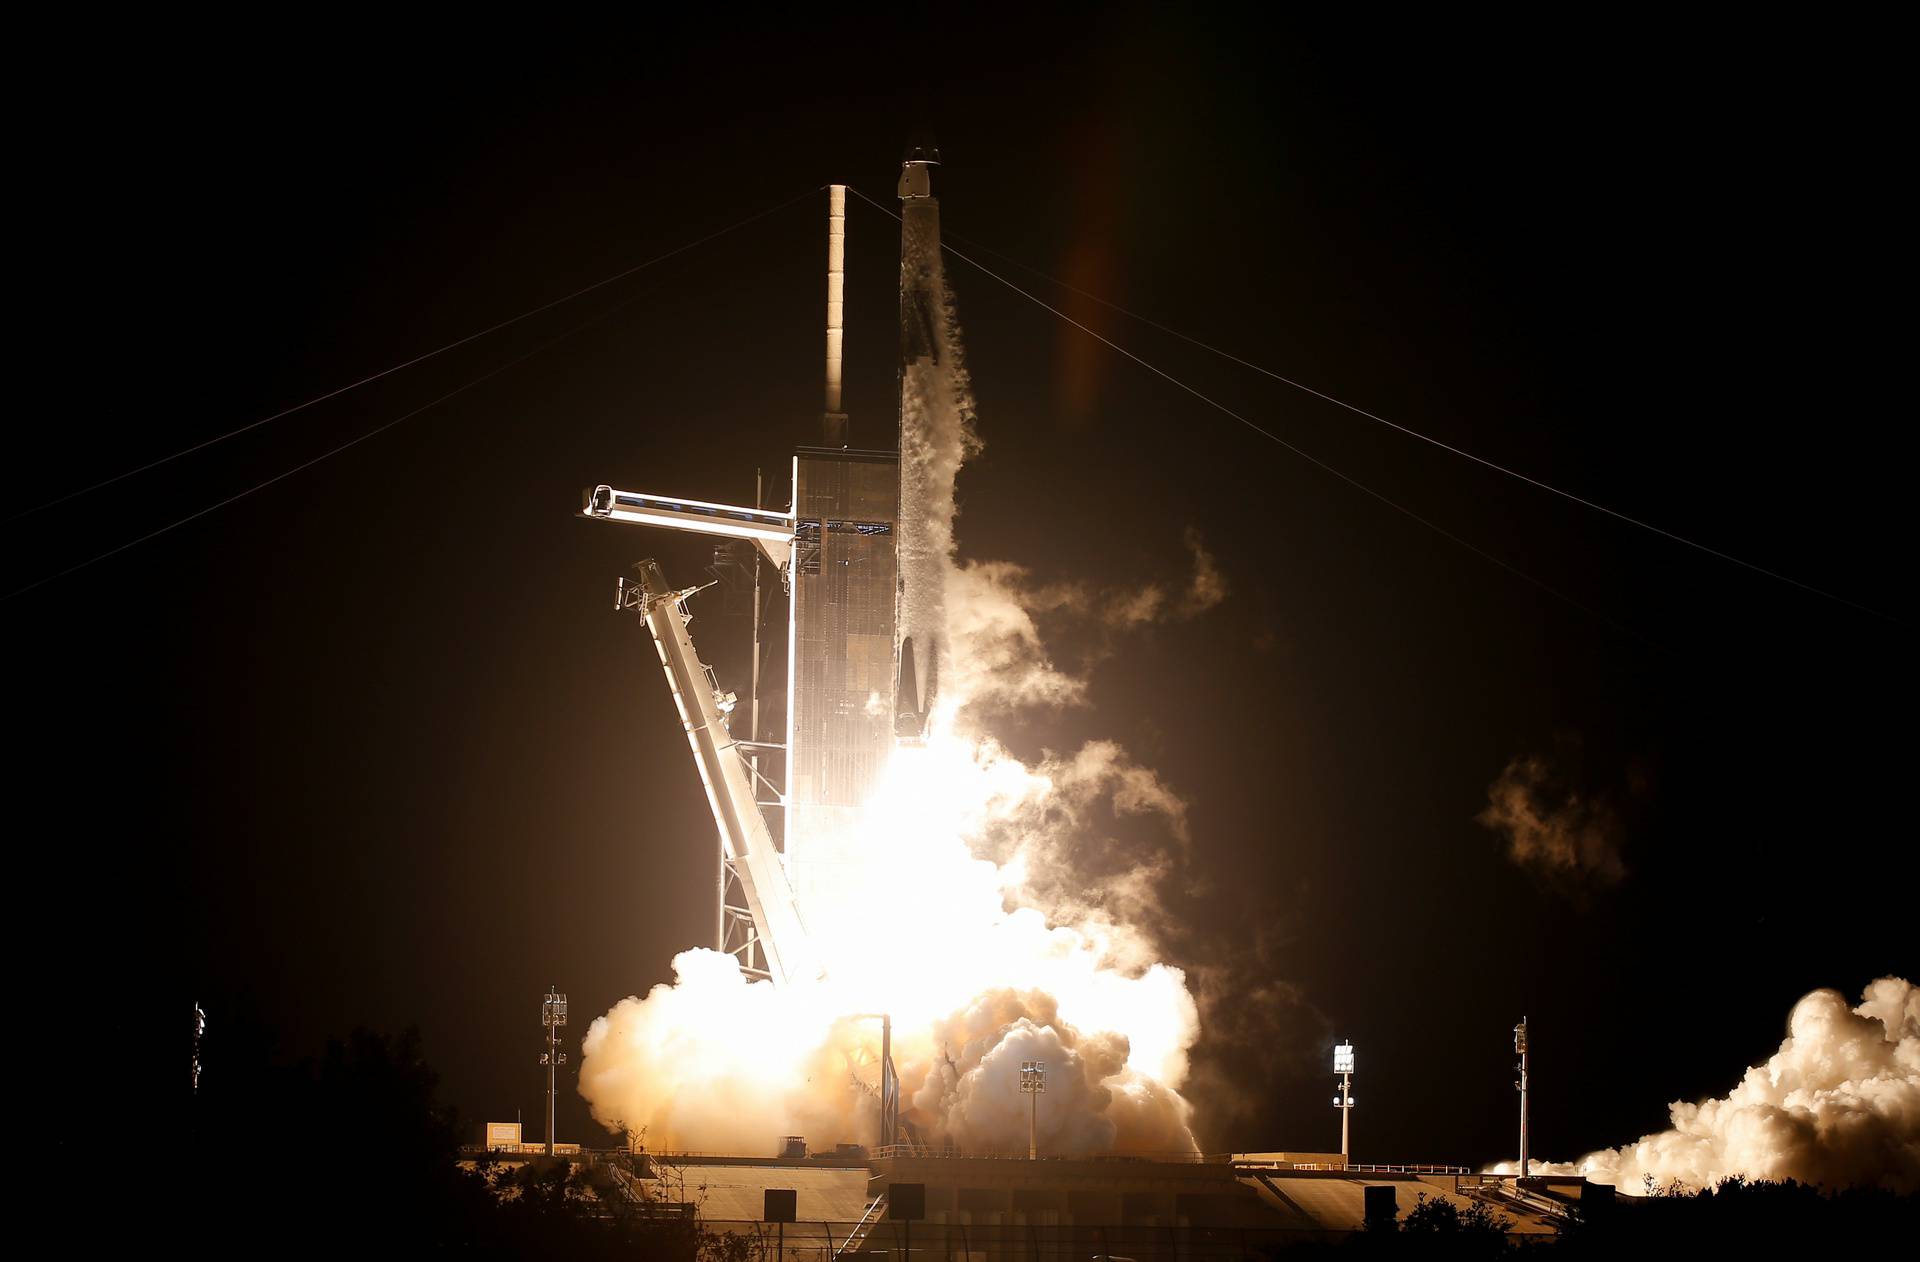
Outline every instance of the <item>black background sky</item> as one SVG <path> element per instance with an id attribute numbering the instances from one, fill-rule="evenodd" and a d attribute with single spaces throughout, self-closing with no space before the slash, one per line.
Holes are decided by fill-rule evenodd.
<path id="1" fill-rule="evenodd" d="M 1232 594 L 1206 617 L 1129 638 L 1095 670 L 1094 707 L 1010 732 L 1023 750 L 1117 737 L 1193 802 L 1191 964 L 1237 958 L 1295 1000 L 1241 1015 L 1260 1046 L 1203 1037 L 1207 1147 L 1318 1148 L 1337 1142 L 1324 1064 L 1334 1033 L 1360 1046 L 1356 1153 L 1381 1159 L 1485 1162 L 1511 1152 L 1510 1025 L 1536 1023 L 1536 1152 L 1569 1156 L 1661 1126 L 1667 1100 L 1720 1093 L 1775 1044 L 1799 994 L 1914 968 L 1907 405 L 1887 303 L 1909 272 L 1890 50 L 1876 32 L 1608 16 L 1562 25 L 1460 15 L 1267 25 L 1133 9 L 1078 16 L 971 12 L 905 29 L 741 15 L 722 29 L 564 24 L 496 31 L 140 29 L 98 48 L 52 39 L 15 163 L 30 323 L 19 335 L 8 493 L 23 507 L 175 451 L 568 292 L 834 179 L 888 201 L 907 133 L 933 129 L 946 229 L 1391 418 L 1903 620 L 1866 615 L 1596 515 L 1262 379 L 1036 281 L 1036 292 L 1369 486 L 1565 593 L 1569 606 L 1338 482 L 958 264 L 952 266 L 987 448 L 962 476 L 961 553 L 1111 585 L 1182 577 L 1188 526 L 1217 554 Z M 571 992 L 576 1025 L 665 978 L 671 954 L 708 937 L 711 823 L 650 652 L 610 604 L 613 578 L 642 555 L 698 577 L 706 546 L 577 520 L 580 488 L 600 481 L 737 502 L 817 429 L 824 194 L 546 315 L 236 440 L 4 527 L 13 590 L 311 459 L 599 315 L 605 318 L 524 364 L 274 488 L 9 601 L 17 906 L 35 929 L 21 959 L 58 983 L 83 1083 L 59 1121 L 72 1134 L 114 1134 L 192 998 L 223 1028 L 259 1022 L 294 1056 L 355 1025 L 418 1026 L 450 1098 L 473 1120 L 539 1112 L 537 1000 L 549 982 Z M 1624 819 L 1624 883 L 1571 891 L 1517 870 L 1475 816 L 1508 759 L 1540 752 Z M 850 213 L 848 405 L 858 443 L 892 442 L 896 231 L 858 203 Z M 886 950 L 914 951 L 912 900 L 875 914 Z M 709 653 L 738 679 L 743 625 L 713 618 Z M 562 1136 L 600 1138 L 569 1089 Z"/>

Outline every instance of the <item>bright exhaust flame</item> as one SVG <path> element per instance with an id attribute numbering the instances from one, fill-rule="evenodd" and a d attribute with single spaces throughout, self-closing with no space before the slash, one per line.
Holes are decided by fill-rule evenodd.
<path id="1" fill-rule="evenodd" d="M 1079 702 L 1030 635 L 1011 653 L 1007 636 L 1033 624 L 1014 587 L 956 567 L 952 553 L 953 477 L 975 442 L 965 371 L 950 303 L 944 313 L 938 370 L 909 373 L 907 409 L 921 430 L 902 458 L 930 517 L 953 659 L 924 746 L 897 748 L 866 808 L 859 836 L 845 839 L 844 879 L 801 908 L 826 970 L 824 980 L 781 989 L 745 981 L 731 956 L 696 948 L 674 958 L 675 983 L 621 1002 L 588 1030 L 579 1084 L 597 1119 L 613 1130 L 642 1134 L 655 1150 L 766 1153 L 782 1134 L 804 1134 L 816 1145 L 877 1139 L 880 1023 L 859 1014 L 890 1013 L 904 1119 L 921 1140 L 977 1151 L 1025 1151 L 1028 1108 L 1017 1082 L 1022 1060 L 1046 1060 L 1050 1079 L 1037 1116 L 1041 1151 L 1061 1153 L 1194 1151 L 1189 1105 L 1179 1094 L 1199 1020 L 1183 971 L 1158 961 L 1146 936 L 1082 896 L 1070 906 L 1035 906 L 1026 864 L 1063 851 L 1062 840 L 1086 831 L 1094 800 L 1118 815 L 1157 816 L 1182 837 L 1184 804 L 1108 741 L 1029 767 L 966 719 L 969 701 Z M 1020 839 L 1004 865 L 981 858 L 987 836 Z M 1219 575 L 1194 543 L 1208 601 L 1219 599 Z"/>
<path id="2" fill-rule="evenodd" d="M 1053 1152 L 1193 1151 L 1187 1104 L 1177 1094 L 1197 1025 L 1197 1011 L 1180 970 L 1144 960 L 1146 945 L 1126 927 L 1098 920 L 1069 925 L 1008 901 L 1022 883 L 1018 863 L 1001 867 L 973 856 L 968 837 L 1051 794 L 1051 782 L 993 746 L 944 735 L 896 754 L 870 808 L 847 880 L 831 897 L 808 905 L 810 931 L 827 967 L 824 981 L 782 989 L 743 980 L 732 958 L 700 948 L 675 957 L 676 984 L 618 1004 L 588 1032 L 580 1085 L 600 1121 L 616 1129 L 644 1132 L 655 1148 L 757 1153 L 788 1132 L 823 1142 L 874 1142 L 877 1124 L 879 1024 L 851 1014 L 889 1012 L 906 1118 L 923 1138 L 974 1150 L 1014 1150 L 1025 1143 L 1026 1111 L 1016 1083 L 1022 1059 L 1044 1059 L 1054 1075 L 1040 1113 L 1041 1145 Z"/>

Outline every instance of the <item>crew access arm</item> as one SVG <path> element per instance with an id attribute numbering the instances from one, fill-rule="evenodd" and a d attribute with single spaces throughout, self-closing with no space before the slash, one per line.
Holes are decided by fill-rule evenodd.
<path id="1" fill-rule="evenodd" d="M 751 541 L 776 569 L 783 569 L 791 556 L 795 514 L 619 490 L 603 484 L 586 493 L 582 514 L 588 518 L 658 526 L 682 531 Z"/>
<path id="2" fill-rule="evenodd" d="M 671 589 L 656 561 L 648 560 L 639 564 L 639 591 L 622 586 L 622 602 L 641 609 L 653 639 L 706 792 L 724 850 L 749 911 L 773 982 L 784 985 L 813 979 L 821 974 L 780 858 L 755 798 L 753 774 L 729 728 L 726 713 L 732 699 L 718 690 L 690 639 L 684 602 L 696 589 Z"/>

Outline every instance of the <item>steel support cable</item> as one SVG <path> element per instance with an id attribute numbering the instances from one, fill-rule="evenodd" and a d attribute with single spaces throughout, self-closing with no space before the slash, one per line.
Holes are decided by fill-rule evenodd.
<path id="1" fill-rule="evenodd" d="M 1074 294 L 1156 330 L 1357 415 L 1579 505 L 1788 585 L 1897 624 L 1901 621 L 1880 610 L 1807 583 L 1635 517 L 1386 418 L 1123 307 L 958 234 L 952 237 Z"/>
<path id="2" fill-rule="evenodd" d="M 18 512 L 6 519 L 10 523 L 171 462 L 335 398 L 558 307 L 765 218 L 821 191 L 816 187 L 748 217 L 534 308 L 340 387 L 201 442 Z"/>
<path id="3" fill-rule="evenodd" d="M 293 467 L 204 508 L 108 550 L 0 596 L 0 604 L 100 562 L 187 524 L 267 488 L 385 432 L 517 366 L 638 301 L 636 296 L 624 300 L 499 366 L 401 415 Z"/>
<path id="4" fill-rule="evenodd" d="M 1078 321 L 943 241 L 941 248 L 1059 318 L 1251 430 L 1436 533 L 1576 609 L 1643 643 L 1654 644 L 1645 636 L 1433 522 L 1256 423 Z M 850 188 L 857 196 L 898 221 L 900 217 L 856 188 Z"/>

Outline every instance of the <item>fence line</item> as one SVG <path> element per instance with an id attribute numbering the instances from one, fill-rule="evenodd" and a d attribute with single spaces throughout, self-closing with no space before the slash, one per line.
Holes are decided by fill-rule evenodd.
<path id="1" fill-rule="evenodd" d="M 891 1262 L 1090 1262 L 1216 1262 L 1263 1257 L 1278 1248 L 1310 1241 L 1339 1241 L 1355 1233 L 1333 1229 L 1249 1227 L 1239 1228 L 1140 1224 L 1124 1225 L 990 1224 L 924 1221 L 910 1224 L 883 1219 L 873 1224 L 854 1248 L 845 1246 L 857 1225 L 845 1220 L 786 1223 L 783 1239 L 777 1225 L 749 1220 L 702 1220 L 705 1231 L 750 1238 L 754 1242 L 748 1262 L 871 1262 L 883 1258 Z"/>

